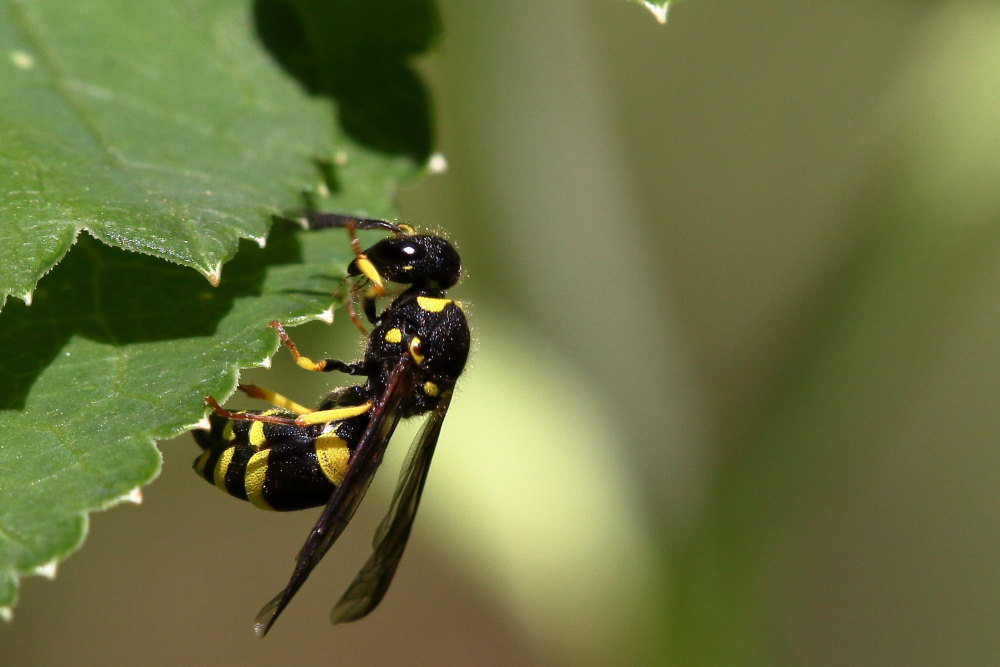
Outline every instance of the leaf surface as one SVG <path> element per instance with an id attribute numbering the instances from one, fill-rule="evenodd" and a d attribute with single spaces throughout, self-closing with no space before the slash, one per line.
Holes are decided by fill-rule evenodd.
<path id="1" fill-rule="evenodd" d="M 211 0 L 163 3 L 3 0 L 0 13 L 0 148 L 0 305 L 10 293 L 29 300 L 36 282 L 62 258 L 82 228 L 108 244 L 190 266 L 217 282 L 221 264 L 233 256 L 240 238 L 264 239 L 271 215 L 330 193 L 323 204 L 333 210 L 361 210 L 372 215 L 388 215 L 395 186 L 427 154 L 430 142 L 422 89 L 404 58 L 426 47 L 436 26 L 432 10 L 423 2 L 399 2 L 403 17 L 413 20 L 419 28 L 377 23 L 394 15 L 355 3 L 330 3 L 340 8 L 305 2 Z M 366 54 L 364 71 L 357 74 L 358 53 Z M 388 98 L 401 100 L 391 116 Z M 340 122 L 330 122 L 335 105 Z"/>
<path id="2" fill-rule="evenodd" d="M 390 218 L 397 185 L 421 173 L 431 144 L 426 97 L 407 60 L 433 42 L 438 20 L 429 2 L 350 2 L 197 0 L 169 3 L 137 3 L 120 0 L 0 0 L 0 281 L 0 295 L 20 296 L 0 313 L 0 613 L 13 606 L 20 575 L 53 572 L 55 563 L 82 543 L 89 513 L 132 497 L 157 474 L 161 460 L 153 441 L 173 436 L 200 420 L 206 393 L 222 400 L 234 390 L 239 368 L 262 364 L 278 343 L 267 324 L 273 318 L 292 324 L 315 318 L 328 309 L 352 252 L 343 231 L 305 232 L 284 221 L 270 229 L 273 214 L 309 206 Z M 361 77 L 357 49 L 368 58 Z"/>

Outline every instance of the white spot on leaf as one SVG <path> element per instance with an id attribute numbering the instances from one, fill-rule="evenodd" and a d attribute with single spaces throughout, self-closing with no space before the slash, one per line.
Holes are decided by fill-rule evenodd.
<path id="1" fill-rule="evenodd" d="M 33 56 L 25 51 L 18 50 L 11 52 L 10 57 L 14 65 L 21 69 L 30 69 L 34 67 L 35 63 Z"/>

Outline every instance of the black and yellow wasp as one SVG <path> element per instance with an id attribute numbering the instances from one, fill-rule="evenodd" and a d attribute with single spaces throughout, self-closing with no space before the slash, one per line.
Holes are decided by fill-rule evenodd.
<path id="1" fill-rule="evenodd" d="M 263 636 L 352 518 L 370 484 L 396 426 L 402 418 L 430 413 L 407 456 L 388 512 L 375 534 L 373 553 L 330 614 L 334 624 L 363 618 L 379 604 L 390 584 L 405 547 L 456 380 L 463 371 L 470 348 L 470 331 L 461 305 L 445 294 L 461 277 L 460 257 L 448 240 L 434 234 L 417 234 L 408 226 L 335 214 L 309 215 L 310 229 L 341 227 L 348 230 L 355 254 L 346 279 L 356 278 L 346 303 L 353 322 L 364 329 L 351 304 L 358 299 L 372 326 L 362 360 L 351 362 L 329 359 L 314 361 L 300 354 L 280 323 L 270 323 L 299 366 L 311 371 L 336 371 L 365 378 L 363 383 L 334 390 L 314 411 L 260 386 L 240 385 L 245 394 L 273 403 L 275 410 L 237 412 L 225 410 L 211 397 L 204 399 L 214 410 L 208 431 L 195 431 L 195 439 L 204 450 L 193 466 L 202 477 L 230 494 L 268 510 L 293 510 L 326 505 L 300 552 L 288 585 L 257 614 L 255 632 Z M 385 230 L 391 235 L 362 252 L 354 230 Z M 408 285 L 379 314 L 377 298 L 385 292 L 385 281 Z"/>

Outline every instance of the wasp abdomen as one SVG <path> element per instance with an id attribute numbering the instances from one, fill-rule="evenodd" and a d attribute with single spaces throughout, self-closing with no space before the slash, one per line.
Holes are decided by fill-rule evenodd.
<path id="1" fill-rule="evenodd" d="M 317 507 L 325 504 L 343 478 L 355 444 L 364 427 L 364 417 L 306 427 L 255 421 L 231 420 L 212 415 L 210 431 L 194 431 L 194 438 L 204 450 L 193 464 L 200 476 L 232 496 L 249 501 L 261 509 L 288 511 Z M 264 414 L 295 417 L 282 410 L 268 410 Z"/>

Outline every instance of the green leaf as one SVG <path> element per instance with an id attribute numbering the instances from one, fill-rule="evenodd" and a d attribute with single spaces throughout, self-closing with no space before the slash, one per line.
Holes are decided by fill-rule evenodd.
<path id="1" fill-rule="evenodd" d="M 234 390 L 239 368 L 263 364 L 278 343 L 267 321 L 298 323 L 327 312 L 351 254 L 343 231 L 306 232 L 281 222 L 266 236 L 272 213 L 309 205 L 388 217 L 397 185 L 421 172 L 431 146 L 426 95 L 406 60 L 430 45 L 439 24 L 430 2 L 343 2 L 206 0 L 182 3 L 136 3 L 120 0 L 5 1 L 0 10 L 0 204 L 0 293 L 29 297 L 31 306 L 13 301 L 0 315 L 0 613 L 10 613 L 20 575 L 47 574 L 84 539 L 88 512 L 140 497 L 136 490 L 156 477 L 161 459 L 153 443 L 191 427 L 202 417 L 207 393 L 222 400 Z M 221 283 L 214 288 L 190 267 Z"/>
<path id="2" fill-rule="evenodd" d="M 270 214 L 303 204 L 302 193 L 333 193 L 323 205 L 334 210 L 361 210 L 374 215 L 389 214 L 394 186 L 426 158 L 431 143 L 423 90 L 404 59 L 428 46 L 437 28 L 436 16 L 428 2 L 339 3 L 215 0 L 193 3 L 138 3 L 125 0 L 99 0 L 94 2 L 6 0 L 0 7 L 0 185 L 0 306 L 11 293 L 28 300 L 37 280 L 62 258 L 82 228 L 109 244 L 190 266 L 216 282 L 222 263 L 234 256 L 239 238 L 264 239 Z M 331 126 L 329 99 L 336 100 L 341 122 Z"/>

